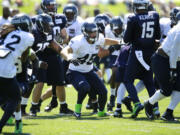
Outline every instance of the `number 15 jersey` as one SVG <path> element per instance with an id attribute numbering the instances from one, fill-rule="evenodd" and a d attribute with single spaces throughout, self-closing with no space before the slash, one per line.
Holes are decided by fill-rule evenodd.
<path id="1" fill-rule="evenodd" d="M 132 48 L 134 48 L 136 50 L 150 51 L 154 50 L 155 45 L 155 41 L 156 39 L 160 39 L 160 30 L 159 17 L 158 13 L 154 11 L 149 11 L 151 12 L 143 13 L 139 14 L 131 15 L 128 17 L 127 26 L 124 37 L 124 42 L 127 43 L 132 43 Z"/>
<path id="2" fill-rule="evenodd" d="M 70 65 L 69 64 L 69 69 L 75 71 L 86 73 L 92 70 L 93 68 L 93 61 L 97 54 L 99 50 L 99 48 L 104 46 L 105 39 L 103 35 L 101 34 L 99 34 L 99 37 L 97 41 L 93 44 L 89 44 L 83 35 L 81 35 L 77 36 L 72 39 L 71 40 L 69 44 L 73 51 L 72 59 Z"/>
<path id="3" fill-rule="evenodd" d="M 13 78 L 16 74 L 17 70 L 15 64 L 16 63 L 18 58 L 21 57 L 22 54 L 28 47 L 32 46 L 33 42 L 34 42 L 34 38 L 32 34 L 23 31 L 17 30 L 8 34 L 4 40 L 3 39 L 0 45 L 1 56 L 0 61 L 0 77 L 9 78 Z M 3 53 L 4 55 L 4 56 L 2 55 Z"/>

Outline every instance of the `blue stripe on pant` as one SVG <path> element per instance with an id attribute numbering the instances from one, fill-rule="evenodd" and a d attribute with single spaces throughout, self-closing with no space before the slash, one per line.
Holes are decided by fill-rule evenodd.
<path id="1" fill-rule="evenodd" d="M 99 105 L 99 110 L 102 111 L 104 110 L 107 99 L 107 90 L 105 86 L 102 81 L 93 70 L 87 73 L 83 73 L 75 71 L 69 70 L 67 74 L 68 78 L 70 82 L 78 92 L 78 97 L 77 104 L 82 104 L 83 101 L 87 94 L 88 92 L 90 96 L 91 99 L 91 94 L 93 98 L 95 93 L 99 95 L 98 99 Z"/>

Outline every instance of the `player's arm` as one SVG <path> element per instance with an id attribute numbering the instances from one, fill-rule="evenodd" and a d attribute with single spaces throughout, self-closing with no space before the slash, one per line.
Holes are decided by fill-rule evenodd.
<path id="1" fill-rule="evenodd" d="M 65 28 L 62 29 L 60 34 L 63 40 L 63 44 L 67 44 L 69 41 L 69 37 L 67 33 Z"/>
<path id="2" fill-rule="evenodd" d="M 109 38 L 105 38 L 104 46 L 105 45 L 110 45 L 108 46 L 113 45 L 120 45 L 120 41 L 118 40 L 111 39 Z"/>
<path id="3" fill-rule="evenodd" d="M 51 41 L 51 42 L 49 46 L 50 47 L 54 50 L 55 50 L 59 55 L 63 47 L 58 43 L 56 42 L 58 41 L 55 40 Z"/>
<path id="4" fill-rule="evenodd" d="M 125 43 L 128 43 L 132 42 L 133 37 L 132 33 L 133 35 L 133 27 L 134 27 L 131 19 L 130 18 L 129 16 L 128 18 L 126 31 L 125 29 L 125 33 L 123 39 Z"/>
<path id="5" fill-rule="evenodd" d="M 180 44 L 179 46 L 180 42 L 180 33 L 177 33 L 175 36 L 174 41 L 172 45 L 171 53 L 170 54 L 169 58 L 170 68 L 172 69 L 176 69 L 177 65 L 177 62 L 180 50 Z"/>
<path id="6" fill-rule="evenodd" d="M 69 55 L 70 54 L 74 53 L 73 52 L 73 50 L 70 46 L 66 46 L 66 47 L 62 49 L 61 54 L 61 55 L 65 60 L 69 61 L 70 60 Z"/>

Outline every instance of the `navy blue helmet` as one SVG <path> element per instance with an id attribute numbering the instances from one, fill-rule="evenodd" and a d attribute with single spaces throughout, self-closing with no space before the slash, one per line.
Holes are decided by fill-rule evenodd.
<path id="1" fill-rule="evenodd" d="M 16 29 L 19 29 L 23 31 L 30 32 L 32 31 L 32 23 L 31 19 L 28 15 L 24 14 L 18 14 L 16 15 L 12 18 L 11 23 L 12 24 L 14 25 Z"/>
<path id="2" fill-rule="evenodd" d="M 110 17 L 109 17 L 105 14 L 98 14 L 95 18 L 94 20 L 96 24 L 98 27 L 98 29 L 100 33 L 104 33 L 105 29 L 105 28 L 110 22 Z"/>
<path id="3" fill-rule="evenodd" d="M 116 37 L 120 37 L 124 29 L 123 24 L 123 19 L 119 16 L 115 17 L 113 17 L 110 22 L 110 26 L 111 30 Z"/>
<path id="4" fill-rule="evenodd" d="M 35 24 L 36 24 L 36 28 L 43 33 L 47 35 L 52 32 L 53 22 L 51 16 L 47 14 L 41 14 L 37 16 Z"/>
<path id="5" fill-rule="evenodd" d="M 180 20 L 180 10 L 176 15 L 175 19 L 176 17 L 175 21 L 176 19 L 176 25 Z"/>
<path id="6" fill-rule="evenodd" d="M 176 23 L 176 14 L 180 11 L 180 7 L 173 7 L 175 8 L 171 9 L 170 13 L 170 17 L 172 25 L 175 25 Z"/>
<path id="7" fill-rule="evenodd" d="M 87 41 L 91 44 L 94 44 L 98 39 L 99 35 L 98 28 L 96 24 L 92 22 L 85 22 L 82 26 L 82 32 Z"/>
<path id="8" fill-rule="evenodd" d="M 46 13 L 50 15 L 55 15 L 53 14 L 57 13 L 57 5 L 56 0 L 42 0 L 41 5 L 41 9 L 42 9 L 44 13 Z"/>
<path id="9" fill-rule="evenodd" d="M 63 14 L 66 16 L 68 25 L 74 24 L 72 23 L 75 22 L 77 18 L 78 14 L 78 8 L 73 4 L 67 4 L 63 9 Z"/>
<path id="10" fill-rule="evenodd" d="M 132 0 L 132 5 L 134 13 L 137 13 L 137 10 L 144 10 L 148 11 L 149 3 L 151 1 L 147 0 Z"/>

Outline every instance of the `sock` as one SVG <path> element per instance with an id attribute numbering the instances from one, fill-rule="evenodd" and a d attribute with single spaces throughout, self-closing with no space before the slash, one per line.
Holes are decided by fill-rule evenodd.
<path id="1" fill-rule="evenodd" d="M 111 69 L 109 68 L 107 69 L 105 69 L 105 70 L 107 77 L 107 81 L 109 81 L 111 77 Z"/>
<path id="2" fill-rule="evenodd" d="M 21 111 L 17 112 L 14 112 L 15 118 L 17 120 L 21 120 L 22 118 Z"/>
<path id="3" fill-rule="evenodd" d="M 60 105 L 66 104 L 66 101 L 62 101 L 64 102 L 60 102 Z"/>
<path id="4" fill-rule="evenodd" d="M 142 89 L 143 91 L 145 87 L 143 81 L 140 80 L 136 85 L 135 87 L 137 92 L 138 93 L 142 91 Z"/>
<path id="5" fill-rule="evenodd" d="M 122 83 L 121 83 L 118 89 L 117 94 L 117 102 L 118 104 L 122 104 L 122 99 L 124 98 L 126 89 L 124 84 Z"/>
<path id="6" fill-rule="evenodd" d="M 22 97 L 21 100 L 21 105 L 27 105 L 28 101 L 28 98 L 26 98 Z"/>
<path id="7" fill-rule="evenodd" d="M 157 90 L 153 96 L 149 98 L 149 103 L 153 105 L 160 100 L 166 97 L 159 91 L 161 90 L 158 90 L 158 92 Z"/>
<path id="8" fill-rule="evenodd" d="M 168 107 L 168 109 L 174 110 L 176 106 L 177 106 L 180 101 L 180 92 L 178 91 L 173 91 L 171 95 L 171 101 Z"/>
<path id="9" fill-rule="evenodd" d="M 75 107 L 75 112 L 77 113 L 81 113 L 82 104 L 76 104 Z"/>
<path id="10" fill-rule="evenodd" d="M 111 88 L 111 95 L 115 96 L 116 92 L 116 88 Z"/>
<path id="11" fill-rule="evenodd" d="M 37 105 L 39 104 L 32 101 L 31 104 L 33 105 Z"/>
<path id="12" fill-rule="evenodd" d="M 117 106 L 116 110 L 121 110 L 121 104 L 117 104 Z"/>

